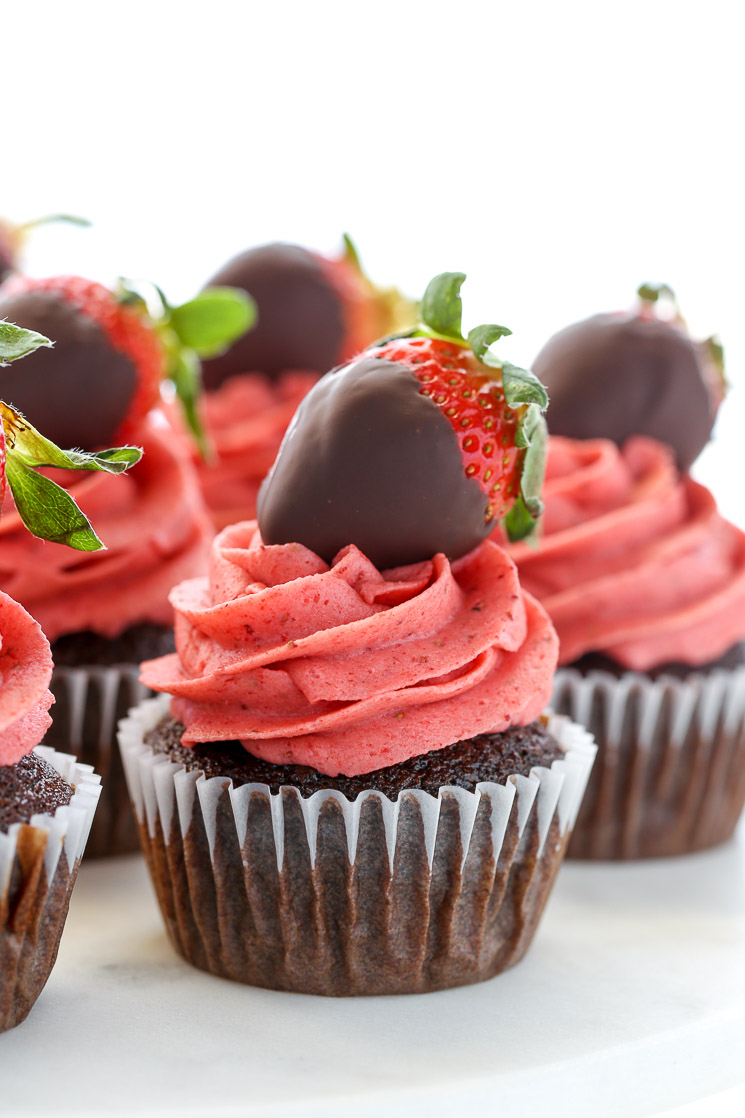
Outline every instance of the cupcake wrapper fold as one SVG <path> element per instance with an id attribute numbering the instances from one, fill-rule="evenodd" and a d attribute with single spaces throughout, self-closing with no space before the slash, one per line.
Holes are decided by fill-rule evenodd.
<path id="1" fill-rule="evenodd" d="M 150 693 L 139 681 L 139 666 L 126 664 L 109 667 L 55 667 L 50 687 L 56 701 L 51 710 L 53 724 L 43 741 L 56 749 L 69 750 L 101 774 L 103 789 L 87 848 L 87 858 L 139 852 L 140 847 L 137 828 L 131 809 L 117 741 L 117 724 L 129 709 Z"/>
<path id="2" fill-rule="evenodd" d="M 101 791 L 100 778 L 89 765 L 78 763 L 74 757 L 39 745 L 34 751 L 56 769 L 75 788 L 71 802 L 52 813 L 33 816 L 29 823 L 14 823 L 6 833 L 0 833 L 0 1032 L 15 1026 L 24 1020 L 44 986 L 55 962 L 71 894 Z"/>
<path id="3" fill-rule="evenodd" d="M 571 832 L 596 750 L 588 733 L 565 718 L 552 717 L 547 726 L 567 752 L 550 767 L 508 777 L 504 784 L 480 783 L 474 792 L 447 785 L 435 797 L 421 791 L 402 791 L 395 802 L 371 788 L 351 802 L 334 789 L 321 790 L 305 800 L 290 786 L 273 795 L 266 784 L 248 784 L 236 789 L 230 780 L 187 771 L 144 744 L 143 737 L 168 711 L 168 696 L 142 702 L 119 727 L 124 766 L 147 860 L 170 938 L 178 952 L 196 966 L 222 976 L 257 986 L 327 995 L 418 992 L 466 984 L 488 978 L 518 961 L 529 945 Z"/>
<path id="4" fill-rule="evenodd" d="M 584 676 L 571 668 L 557 672 L 552 708 L 584 724 L 595 737 L 599 752 L 569 847 L 568 856 L 589 859 L 627 859 L 685 854 L 724 842 L 731 836 L 745 802 L 745 669 L 718 671 L 681 680 L 663 676 L 656 680 L 630 672 L 619 678 L 600 670 Z"/>

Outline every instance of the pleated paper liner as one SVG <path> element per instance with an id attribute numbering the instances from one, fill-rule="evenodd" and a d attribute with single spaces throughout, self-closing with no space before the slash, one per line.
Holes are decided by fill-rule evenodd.
<path id="1" fill-rule="evenodd" d="M 117 725 L 131 707 L 147 695 L 148 691 L 138 682 L 139 666 L 133 664 L 108 667 L 55 667 L 50 687 L 56 700 L 51 710 L 53 724 L 43 741 L 54 748 L 70 750 L 84 763 L 92 766 L 102 779 L 102 793 L 87 847 L 87 858 L 140 852 L 138 829 L 131 808 L 117 742 Z"/>
<path id="2" fill-rule="evenodd" d="M 40 745 L 35 752 L 56 769 L 75 789 L 71 802 L 52 813 L 35 815 L 29 823 L 14 823 L 6 833 L 0 833 L 0 1032 L 13 1027 L 24 1020 L 44 987 L 54 964 L 67 913 L 70 898 L 100 793 L 100 777 L 87 765 L 79 764 L 74 757 Z"/>
<path id="3" fill-rule="evenodd" d="M 683 680 L 662 676 L 656 680 L 630 672 L 618 678 L 600 670 L 584 676 L 571 668 L 557 672 L 552 708 L 584 724 L 597 740 L 598 755 L 571 840 L 567 856 L 588 859 L 629 859 L 678 855 L 706 849 L 730 838 L 745 803 L 745 669 L 693 675 Z"/>
<path id="4" fill-rule="evenodd" d="M 403 791 L 394 802 L 372 788 L 351 802 L 336 790 L 321 790 L 305 800 L 290 786 L 274 794 L 262 783 L 234 788 L 230 779 L 189 772 L 144 744 L 144 737 L 168 711 L 168 696 L 142 702 L 119 727 L 124 766 L 145 852 L 169 936 L 176 950 L 193 965 L 230 979 L 263 987 L 322 995 L 414 993 L 486 980 L 517 962 L 528 948 L 563 857 L 596 750 L 587 731 L 564 718 L 550 717 L 547 727 L 565 749 L 564 757 L 525 776 L 511 775 L 504 784 L 482 783 L 473 792 L 447 785 L 435 797 L 420 791 Z"/>

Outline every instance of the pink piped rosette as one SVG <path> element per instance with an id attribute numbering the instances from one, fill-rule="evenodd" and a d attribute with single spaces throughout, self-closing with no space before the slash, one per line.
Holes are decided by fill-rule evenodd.
<path id="1" fill-rule="evenodd" d="M 100 779 L 89 766 L 77 764 L 75 758 L 38 744 L 51 723 L 48 711 L 54 700 L 49 688 L 52 671 L 51 649 L 38 624 L 12 599 L 0 592 L 0 766 L 14 765 L 34 749 L 75 789 L 71 801 L 54 812 L 34 815 L 29 822 L 16 822 L 0 834 L 0 1033 L 23 1021 L 43 989 L 55 961 L 71 895 L 100 793 Z"/>
<path id="2" fill-rule="evenodd" d="M 319 378 L 316 372 L 288 370 L 273 380 L 259 373 L 252 372 L 233 375 L 217 388 L 204 394 L 200 402 L 200 412 L 211 454 L 206 461 L 198 454 L 192 438 L 186 432 L 180 409 L 174 404 L 168 410 L 169 419 L 191 453 L 205 501 L 215 527 L 219 530 L 233 523 L 255 515 L 259 487 L 275 459 L 282 439 L 299 404 Z"/>
<path id="3" fill-rule="evenodd" d="M 556 677 L 553 707 L 585 724 L 598 740 L 599 754 L 573 836 L 569 855 L 587 858 L 631 858 L 685 853 L 724 842 L 732 833 L 745 802 L 745 668 L 709 667 L 745 637 L 745 534 L 720 516 L 711 492 L 676 469 L 671 451 L 657 441 L 637 436 L 620 448 L 604 439 L 576 441 L 554 436 L 551 440 L 543 495 L 546 509 L 539 548 L 517 545 L 511 549 L 523 584 L 546 608 L 559 634 L 561 668 Z M 571 663 L 590 652 L 601 652 L 619 664 L 619 672 L 576 670 Z M 667 663 L 682 663 L 691 669 L 671 675 L 646 673 Z"/>
<path id="4" fill-rule="evenodd" d="M 9 500 L 0 520 L 0 587 L 32 613 L 52 643 L 67 634 L 90 631 L 112 640 L 131 626 L 147 622 L 170 627 L 174 616 L 167 597 L 172 585 L 204 569 L 213 533 L 187 453 L 181 448 L 173 447 L 164 421 L 155 414 L 137 435 L 145 455 L 131 472 L 117 476 L 99 472 L 69 474 L 64 479 L 70 493 L 106 542 L 106 550 L 84 554 L 31 536 Z M 50 687 L 56 701 L 54 723 L 46 738 L 48 745 L 69 749 L 103 775 L 104 791 L 88 845 L 88 856 L 130 853 L 139 849 L 116 742 L 117 721 L 147 693 L 139 682 L 139 665 L 131 662 L 104 667 L 94 663 L 72 667 L 56 665 Z"/>
<path id="5" fill-rule="evenodd" d="M 176 615 L 176 654 L 143 664 L 143 683 L 163 695 L 140 705 L 120 727 L 120 745 L 141 837 L 170 939 L 178 951 L 197 967 L 249 984 L 321 994 L 363 994 L 423 991 L 480 981 L 519 961 L 529 945 L 569 838 L 595 752 L 589 734 L 562 716 L 547 721 L 564 754 L 547 767 L 468 790 L 444 785 L 436 796 L 406 789 L 393 801 L 372 786 L 352 801 L 330 787 L 303 799 L 296 788 L 249 784 L 234 788 L 231 779 L 186 770 L 144 742 L 168 711 L 186 726 L 182 743 L 239 740 L 249 752 L 270 762 L 307 765 L 324 774 L 365 774 L 478 734 L 529 723 L 540 715 L 549 694 L 556 660 L 556 637 L 544 610 L 520 589 L 514 566 L 503 550 L 489 542 L 451 565 L 444 556 L 393 571 L 378 571 L 354 546 L 342 550 L 330 566 L 302 545 L 263 546 L 253 521 L 223 530 L 213 545 L 209 577 L 182 583 L 170 596 Z"/>

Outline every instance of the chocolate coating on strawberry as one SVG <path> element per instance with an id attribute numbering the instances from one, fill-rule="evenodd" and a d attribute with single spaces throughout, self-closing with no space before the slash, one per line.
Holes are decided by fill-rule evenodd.
<path id="1" fill-rule="evenodd" d="M 419 381 L 406 366 L 365 354 L 360 359 L 325 376 L 301 403 L 273 468 L 263 484 L 258 499 L 258 518 L 263 540 L 268 544 L 300 542 L 330 562 L 344 546 L 354 543 L 380 570 L 427 559 L 441 551 L 454 559 L 481 543 L 494 526 L 484 515 L 485 499 L 478 482 L 467 476 L 454 430 L 444 414 L 422 393 Z"/>
<path id="2" fill-rule="evenodd" d="M 204 384 L 207 390 L 214 389 L 230 376 L 246 372 L 262 372 L 273 378 L 288 369 L 310 370 L 323 373 L 342 359 L 346 330 L 344 310 L 340 293 L 335 287 L 320 257 L 299 246 L 277 243 L 250 249 L 234 257 L 213 276 L 207 286 L 232 286 L 248 292 L 257 304 L 258 318 L 256 326 L 221 355 L 202 362 Z"/>
<path id="3" fill-rule="evenodd" d="M 624 313 L 620 314 L 598 314 L 566 328 L 551 337 L 535 359 L 533 369 L 547 387 L 551 401 L 549 424 L 551 433 L 580 439 L 606 437 L 621 446 L 632 435 L 646 435 L 673 447 L 679 469 L 687 470 L 709 440 L 717 411 L 701 364 L 699 348 L 681 328 L 647 314 Z"/>
<path id="4" fill-rule="evenodd" d="M 355 544 L 381 569 L 427 560 L 441 551 L 454 560 L 479 545 L 501 518 L 511 540 L 528 536 L 543 508 L 539 496 L 545 458 L 545 425 L 541 413 L 547 402 L 545 390 L 532 373 L 495 358 L 490 344 L 511 331 L 493 324 L 473 328 L 466 339 L 462 336 L 460 288 L 465 277 L 462 273 L 444 273 L 430 282 L 421 305 L 422 323 L 403 334 L 384 339 L 352 362 L 331 372 L 314 387 L 298 409 L 258 497 L 258 523 L 267 544 L 302 543 L 329 561 L 345 546 Z"/>
<path id="5" fill-rule="evenodd" d="M 14 293 L 0 291 L 0 316 L 53 338 L 54 350 L 34 352 L 21 363 L 0 370 L 0 396 L 20 411 L 51 440 L 59 445 L 90 450 L 112 443 L 130 408 L 137 382 L 136 368 L 125 354 L 112 347 L 103 329 L 87 315 L 54 293 L 36 290 Z"/>

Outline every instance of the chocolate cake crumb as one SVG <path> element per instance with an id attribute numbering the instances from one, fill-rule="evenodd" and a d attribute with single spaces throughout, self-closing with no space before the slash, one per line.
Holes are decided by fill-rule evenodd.
<path id="1" fill-rule="evenodd" d="M 420 789 L 434 796 L 443 785 L 454 785 L 473 792 L 478 782 L 502 783 L 511 774 L 527 775 L 536 766 L 548 767 L 563 755 L 563 750 L 539 721 L 524 727 L 514 727 L 499 733 L 486 733 L 410 759 L 392 766 L 355 777 L 340 776 L 331 777 L 306 766 L 273 764 L 254 757 L 237 741 L 201 744 L 191 747 L 180 745 L 185 726 L 167 715 L 145 738 L 146 743 L 155 751 L 193 771 L 200 770 L 208 777 L 220 776 L 230 778 L 236 787 L 249 783 L 267 783 L 274 794 L 282 785 L 295 787 L 305 799 L 321 789 L 336 789 L 352 801 L 365 789 L 376 789 L 394 801 L 404 789 Z"/>
<path id="2" fill-rule="evenodd" d="M 53 813 L 59 807 L 69 804 L 73 795 L 73 789 L 50 764 L 32 752 L 14 765 L 0 766 L 0 832 L 7 832 L 11 825 L 18 822 L 28 823 L 34 814 Z"/>
<path id="3" fill-rule="evenodd" d="M 175 650 L 173 628 L 152 623 L 142 623 L 129 628 L 115 638 L 104 637 L 91 631 L 84 631 L 68 634 L 58 639 L 51 647 L 55 666 L 73 667 L 94 664 L 108 666 L 137 663 L 171 653 Z"/>

